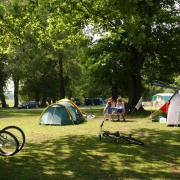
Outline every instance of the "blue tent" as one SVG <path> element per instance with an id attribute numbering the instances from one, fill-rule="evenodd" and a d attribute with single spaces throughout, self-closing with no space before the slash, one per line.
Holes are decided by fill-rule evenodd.
<path id="1" fill-rule="evenodd" d="M 59 101 L 53 104 L 52 104 L 45 109 L 42 114 L 40 118 L 40 124 L 53 125 L 63 125 L 78 124 L 84 121 L 85 120 L 81 112 L 77 106 L 71 101 L 67 99 L 63 99 Z"/>

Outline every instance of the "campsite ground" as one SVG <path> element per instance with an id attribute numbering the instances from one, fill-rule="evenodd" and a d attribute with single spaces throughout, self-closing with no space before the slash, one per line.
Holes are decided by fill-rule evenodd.
<path id="1" fill-rule="evenodd" d="M 180 144 L 180 131 L 179 127 L 167 127 L 166 125 L 155 122 L 151 122 L 148 118 L 149 116 L 149 112 L 127 116 L 127 122 L 106 122 L 104 128 L 112 131 L 119 130 L 122 132 L 127 133 L 131 132 L 134 136 L 145 142 L 145 147 L 135 146 L 137 145 L 119 144 L 105 141 L 100 142 L 97 137 L 100 128 L 99 127 L 102 120 L 102 108 L 92 109 L 92 108 L 87 111 L 95 112 L 97 117 L 79 125 L 65 126 L 45 126 L 39 125 L 39 117 L 43 109 L 31 110 L 16 110 L 12 109 L 6 110 L 0 110 L 0 127 L 2 128 L 8 125 L 16 125 L 22 128 L 26 135 L 26 144 L 23 150 L 16 155 L 11 157 L 4 157 L 0 156 L 0 179 L 18 180 L 31 179 L 103 179 L 179 179 L 180 175 L 180 154 L 179 150 Z"/>

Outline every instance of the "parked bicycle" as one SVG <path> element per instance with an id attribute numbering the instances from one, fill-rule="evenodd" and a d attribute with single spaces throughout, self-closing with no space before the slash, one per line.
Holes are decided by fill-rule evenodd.
<path id="1" fill-rule="evenodd" d="M 119 132 L 120 131 L 112 132 L 105 130 L 103 130 L 104 120 L 103 121 L 100 126 L 99 138 L 100 140 L 105 139 L 107 139 L 118 143 L 122 142 L 126 142 L 132 144 L 141 145 L 139 146 L 144 146 L 144 143 L 134 138 L 133 138 L 131 134 L 127 135 L 125 135 Z"/>
<path id="2" fill-rule="evenodd" d="M 16 126 L 8 126 L 0 130 L 0 155 L 7 156 L 14 155 L 20 151 L 24 146 L 25 142 L 25 135 L 21 128 L 20 128 Z"/>

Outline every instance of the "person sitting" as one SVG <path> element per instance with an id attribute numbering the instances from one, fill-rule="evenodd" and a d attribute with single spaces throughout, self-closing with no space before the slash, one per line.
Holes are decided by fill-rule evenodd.
<path id="1" fill-rule="evenodd" d="M 120 121 L 120 116 L 122 116 L 124 122 L 125 120 L 125 115 L 124 117 L 125 111 L 125 107 L 124 102 L 123 102 L 121 97 L 120 96 L 117 100 L 116 107 L 116 112 L 118 116 L 118 121 Z"/>
<path id="2" fill-rule="evenodd" d="M 111 116 L 113 111 L 112 104 L 110 100 L 109 100 L 106 105 L 103 111 L 104 113 L 105 119 L 108 120 L 112 118 Z"/>

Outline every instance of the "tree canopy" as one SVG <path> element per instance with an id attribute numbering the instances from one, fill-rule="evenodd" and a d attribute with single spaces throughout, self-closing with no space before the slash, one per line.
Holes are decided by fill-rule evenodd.
<path id="1" fill-rule="evenodd" d="M 59 98 L 78 96 L 90 96 L 95 97 L 99 96 L 116 98 L 120 95 L 126 96 L 130 107 L 134 107 L 138 100 L 145 90 L 145 84 L 151 83 L 156 80 L 160 80 L 169 83 L 173 83 L 174 78 L 179 72 L 179 55 L 178 51 L 179 15 L 179 3 L 175 0 L 137 0 L 123 1 L 125 0 L 112 1 L 108 0 L 104 1 L 99 0 L 95 1 L 91 0 L 54 0 L 50 1 L 44 0 L 9 0 L 0 2 L 0 58 L 2 67 L 0 71 L 2 75 L 0 79 L 1 88 L 0 89 L 1 99 L 5 107 L 4 97 L 3 97 L 6 80 L 11 76 L 14 82 L 15 90 L 15 102 L 14 106 L 17 107 L 19 100 L 18 98 L 20 93 L 23 97 L 34 99 L 44 102 L 48 99 L 54 101 Z"/>

